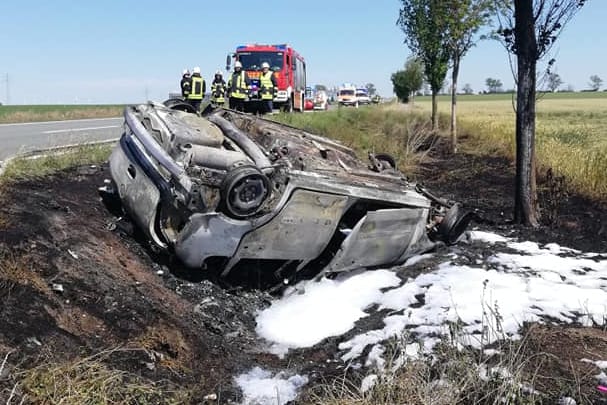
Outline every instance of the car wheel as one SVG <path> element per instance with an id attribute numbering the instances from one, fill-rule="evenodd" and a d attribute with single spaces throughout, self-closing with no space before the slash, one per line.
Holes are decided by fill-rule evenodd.
<path id="1" fill-rule="evenodd" d="M 385 153 L 379 153 L 375 155 L 375 159 L 377 159 L 381 163 L 384 170 L 389 169 L 395 169 L 396 167 L 396 161 L 394 157 L 389 154 Z"/>
<path id="2" fill-rule="evenodd" d="M 236 218 L 243 218 L 255 214 L 261 207 L 266 198 L 270 192 L 270 183 L 268 178 L 255 166 L 240 166 L 230 171 L 226 176 L 221 184 L 220 191 L 223 208 L 227 215 Z"/>
<path id="3" fill-rule="evenodd" d="M 442 240 L 448 245 L 454 245 L 462 234 L 463 234 L 473 217 L 472 213 L 464 210 L 461 204 L 457 203 L 450 207 L 438 227 L 437 232 L 441 240 Z"/>

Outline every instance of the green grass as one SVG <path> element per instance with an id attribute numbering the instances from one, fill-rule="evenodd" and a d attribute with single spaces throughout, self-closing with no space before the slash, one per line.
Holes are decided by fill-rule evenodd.
<path id="1" fill-rule="evenodd" d="M 81 165 L 100 164 L 108 159 L 113 146 L 112 144 L 96 144 L 69 148 L 59 149 L 43 156 L 25 157 L 21 157 L 8 162 L 0 178 L 0 184 L 31 178 L 42 177 L 67 168 Z"/>
<path id="2" fill-rule="evenodd" d="M 103 118 L 116 117 L 121 115 L 124 109 L 124 105 L 22 105 L 9 105 L 7 106 L 0 106 L 0 123 L 9 123 L 32 122 L 79 119 L 90 118 Z"/>
<path id="3" fill-rule="evenodd" d="M 536 149 L 539 166 L 541 170 L 551 167 L 557 174 L 565 176 L 569 186 L 586 195 L 603 199 L 607 198 L 607 92 L 586 92 L 582 93 L 549 93 L 540 98 L 537 103 L 536 132 Z M 496 95 L 474 95 L 458 97 L 458 126 L 460 135 L 468 135 L 473 141 L 473 147 L 477 152 L 502 153 L 512 158 L 515 154 L 515 122 L 516 118 L 511 94 L 498 94 Z M 447 130 L 448 115 L 450 110 L 450 98 L 446 96 L 439 96 L 439 111 L 442 117 L 442 129 Z M 430 97 L 417 97 L 415 103 L 414 111 L 428 116 L 431 109 Z"/>
<path id="4" fill-rule="evenodd" d="M 339 141 L 355 150 L 360 158 L 366 161 L 368 152 L 381 153 L 388 153 L 394 156 L 401 170 L 407 172 L 411 170 L 424 159 L 427 151 L 427 146 L 432 143 L 434 138 L 427 121 L 422 114 L 405 113 L 405 107 L 396 103 L 382 106 L 372 106 L 357 108 L 341 108 L 324 112 L 304 114 L 280 114 L 272 117 L 272 119 L 318 134 L 326 136 Z"/>

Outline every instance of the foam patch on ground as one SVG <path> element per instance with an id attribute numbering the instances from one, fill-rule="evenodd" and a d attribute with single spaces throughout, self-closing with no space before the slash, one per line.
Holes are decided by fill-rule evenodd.
<path id="1" fill-rule="evenodd" d="M 420 351 L 431 351 L 440 338 L 449 334 L 449 324 L 457 321 L 461 325 L 460 344 L 482 347 L 502 338 L 518 338 L 519 327 L 526 321 L 557 321 L 563 323 L 578 322 L 585 325 L 604 325 L 607 311 L 607 255 L 585 253 L 551 244 L 541 246 L 533 242 L 516 242 L 499 235 L 475 231 L 470 233 L 470 240 L 503 245 L 504 250 L 514 253 L 497 253 L 485 259 L 476 261 L 475 265 L 457 265 L 450 261 L 439 264 L 435 269 L 404 282 L 389 270 L 375 270 L 347 276 L 337 280 L 324 279 L 318 282 L 307 282 L 292 290 L 257 316 L 257 333 L 273 344 L 274 352 L 284 354 L 289 348 L 310 347 L 328 337 L 341 335 L 352 329 L 357 320 L 369 315 L 369 307 L 390 310 L 382 328 L 365 332 L 341 343 L 338 347 L 345 352 L 341 358 L 346 361 L 358 358 L 368 346 L 372 346 L 365 364 L 381 366 L 383 349 L 374 346 L 391 337 L 411 333 L 420 344 L 409 344 L 405 349 L 407 356 L 414 356 Z"/>

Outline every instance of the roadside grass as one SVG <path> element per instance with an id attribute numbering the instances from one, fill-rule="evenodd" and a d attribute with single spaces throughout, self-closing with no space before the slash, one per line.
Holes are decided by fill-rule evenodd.
<path id="1" fill-rule="evenodd" d="M 382 369 L 375 369 L 361 379 L 351 379 L 345 378 L 310 388 L 304 395 L 304 403 L 309 404 L 350 405 L 381 405 L 402 404 L 417 405 L 434 404 L 438 405 L 507 403 L 512 404 L 534 404 L 548 397 L 532 389 L 533 375 L 525 372 L 525 366 L 528 361 L 523 355 L 524 340 L 517 342 L 504 342 L 499 350 L 484 352 L 480 350 L 464 347 L 449 338 L 444 338 L 434 349 L 432 353 L 423 353 L 408 358 L 404 355 L 413 346 L 422 351 L 424 346 L 423 342 L 415 342 L 411 336 L 404 335 L 389 341 L 384 358 L 388 360 Z"/>
<path id="2" fill-rule="evenodd" d="M 485 326 L 502 338 L 496 343 L 475 348 L 469 346 L 461 334 L 461 327 L 456 323 L 449 325 L 449 335 L 442 338 L 431 353 L 423 351 L 425 342 L 415 340 L 414 336 L 407 334 L 394 338 L 384 345 L 384 364 L 361 375 L 354 371 L 344 372 L 344 377 L 309 387 L 301 395 L 302 403 L 312 405 L 385 405 L 400 404 L 417 405 L 496 404 L 500 403 L 518 405 L 572 403 L 564 399 L 574 397 L 585 403 L 594 403 L 601 396 L 596 389 L 598 369 L 585 365 L 580 359 L 585 356 L 569 358 L 566 367 L 557 360 L 559 356 L 538 346 L 538 332 L 534 325 L 524 325 L 520 340 L 512 341 L 494 327 L 499 325 L 497 318 Z M 593 352 L 599 347 L 590 345 L 584 351 Z M 554 341 L 550 350 L 560 347 L 560 342 Z M 412 352 L 412 347 L 416 347 L 417 355 L 405 354 Z M 558 339 L 563 333 L 558 333 L 551 338 Z M 562 354 L 572 349 L 563 347 Z"/>
<path id="3" fill-rule="evenodd" d="M 607 92 L 597 93 L 565 93 L 547 94 L 537 102 L 536 149 L 539 170 L 543 172 L 550 168 L 556 176 L 564 176 L 567 186 L 591 198 L 607 199 Z M 515 159 L 515 114 L 512 102 L 512 95 L 504 95 L 458 96 L 458 131 L 460 139 L 467 138 L 466 142 L 460 142 L 461 149 L 467 152 L 479 154 L 500 154 Z M 439 108 L 443 133 L 448 133 L 448 121 L 449 101 L 448 97 L 439 97 Z M 419 96 L 416 100 L 415 112 L 427 115 L 431 108 L 429 98 Z"/>
<path id="4" fill-rule="evenodd" d="M 134 373 L 113 368 L 108 365 L 111 356 L 120 356 L 122 352 L 132 351 L 132 349 L 114 349 L 101 352 L 93 356 L 60 362 L 42 362 L 39 366 L 23 371 L 17 371 L 14 377 L 15 383 L 15 404 L 20 400 L 25 403 L 64 404 L 97 404 L 101 405 L 118 404 L 178 404 L 189 403 L 191 396 L 190 391 L 167 381 L 154 382 Z"/>
<path id="5" fill-rule="evenodd" d="M 16 285 L 27 286 L 43 293 L 49 292 L 50 290 L 47 284 L 39 274 L 32 270 L 32 265 L 22 257 L 15 256 L 15 253 L 9 252 L 0 252 L 0 296 L 10 293 Z"/>
<path id="6" fill-rule="evenodd" d="M 8 162 L 0 178 L 0 193 L 4 183 L 32 178 L 37 178 L 45 176 L 67 168 L 82 165 L 100 164 L 108 159 L 113 145 L 105 143 L 103 144 L 95 144 L 59 149 L 42 156 L 20 157 Z"/>
<path id="7" fill-rule="evenodd" d="M 121 116 L 125 106 L 123 105 L 22 105 L 10 105 L 6 106 L 0 106 L 0 124 L 5 123 L 37 122 L 44 121 L 53 121 L 68 120 L 90 118 L 108 118 Z"/>
<path id="8" fill-rule="evenodd" d="M 288 114 L 282 113 L 270 117 L 274 120 L 297 127 L 313 133 L 329 137 L 336 140 L 353 149 L 362 160 L 367 161 L 367 152 L 380 153 L 388 153 L 394 157 L 400 169 L 406 173 L 413 171 L 415 167 L 427 158 L 427 154 L 435 141 L 435 136 L 423 114 L 419 113 L 406 113 L 402 105 L 392 104 L 381 108 L 377 106 L 367 106 L 356 109 L 346 107 L 323 112 L 302 114 Z"/>

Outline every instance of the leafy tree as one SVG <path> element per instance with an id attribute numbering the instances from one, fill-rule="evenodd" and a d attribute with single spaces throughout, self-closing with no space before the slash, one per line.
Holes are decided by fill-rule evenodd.
<path id="1" fill-rule="evenodd" d="M 485 81 L 486 86 L 489 93 L 497 93 L 502 91 L 502 86 L 503 86 L 502 82 L 498 79 L 491 78 L 487 78 Z"/>
<path id="2" fill-rule="evenodd" d="M 590 78 L 590 82 L 589 84 L 592 90 L 594 91 L 598 91 L 600 88 L 603 82 L 603 80 L 597 75 L 592 75 Z"/>
<path id="3" fill-rule="evenodd" d="M 376 89 L 373 83 L 367 83 L 365 86 L 370 97 L 376 94 Z"/>
<path id="4" fill-rule="evenodd" d="M 474 93 L 474 91 L 469 83 L 466 83 L 462 89 L 465 94 L 469 95 Z"/>
<path id="5" fill-rule="evenodd" d="M 555 92 L 563 83 L 562 79 L 560 77 L 557 73 L 549 72 L 546 79 L 547 80 L 547 84 L 546 85 L 548 90 L 552 92 Z"/>
<path id="6" fill-rule="evenodd" d="M 446 44 L 450 52 L 451 68 L 451 119 L 450 128 L 451 148 L 453 153 L 457 153 L 457 124 L 456 115 L 457 93 L 457 84 L 461 60 L 470 49 L 475 45 L 477 39 L 477 34 L 480 28 L 488 24 L 491 18 L 494 8 L 494 0 L 442 0 L 448 11 L 446 15 L 446 20 L 448 32 Z"/>
<path id="7" fill-rule="evenodd" d="M 560 35 L 563 29 L 581 7 L 585 4 L 585 0 L 496 0 L 499 4 L 497 16 L 501 26 L 498 32 L 508 52 L 516 56 L 517 95 L 516 102 L 516 178 L 514 221 L 535 227 L 539 226 L 539 214 L 537 198 L 535 149 L 536 87 L 537 61 L 547 54 Z"/>
<path id="8" fill-rule="evenodd" d="M 432 93 L 432 129 L 438 129 L 438 112 L 437 95 L 440 91 L 447 73 L 450 56 L 450 51 L 446 45 L 448 33 L 448 23 L 449 9 L 446 2 L 439 0 L 401 0 L 402 4 L 396 24 L 401 28 L 405 35 L 404 42 L 409 48 L 423 63 L 425 77 L 430 86 Z"/>
<path id="9" fill-rule="evenodd" d="M 397 96 L 399 100 L 406 103 L 413 100 L 414 94 L 422 88 L 423 82 L 423 67 L 420 61 L 414 57 L 410 57 L 405 64 L 404 70 L 399 71 L 393 74 L 392 75 L 391 79 L 393 83 L 394 92 Z"/>

